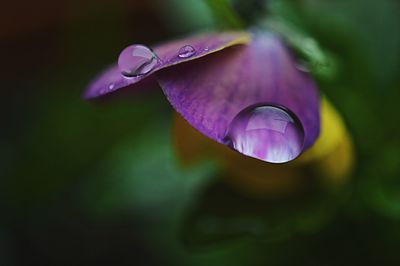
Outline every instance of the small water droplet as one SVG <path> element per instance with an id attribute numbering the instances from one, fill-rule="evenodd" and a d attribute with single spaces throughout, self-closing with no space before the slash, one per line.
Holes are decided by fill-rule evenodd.
<path id="1" fill-rule="evenodd" d="M 301 152 L 303 147 L 304 137 L 303 127 L 293 113 L 281 107 L 273 105 L 253 105 L 241 111 L 232 121 L 229 127 L 228 131 L 224 140 L 227 145 L 236 150 L 246 155 L 271 163 L 283 163 L 288 162 L 296 158 Z"/>
<path id="2" fill-rule="evenodd" d="M 207 47 L 203 50 L 207 52 L 209 51 L 209 48 Z"/>
<path id="3" fill-rule="evenodd" d="M 103 89 L 101 89 L 98 91 L 98 95 L 102 95 L 106 93 L 106 91 L 103 87 Z"/>
<path id="4" fill-rule="evenodd" d="M 196 52 L 195 48 L 189 45 L 186 45 L 182 47 L 179 51 L 178 57 L 179 56 L 181 58 L 188 58 L 194 55 Z"/>
<path id="5" fill-rule="evenodd" d="M 145 46 L 141 45 L 131 45 L 123 50 L 119 56 L 118 61 L 118 65 L 121 73 L 126 77 L 135 77 L 147 74 L 148 73 L 153 70 L 156 65 L 157 65 L 158 59 L 157 55 L 149 48 Z"/>
<path id="6" fill-rule="evenodd" d="M 113 83 L 109 84 L 108 88 L 110 91 L 114 90 L 115 86 L 115 85 L 116 84 Z"/>

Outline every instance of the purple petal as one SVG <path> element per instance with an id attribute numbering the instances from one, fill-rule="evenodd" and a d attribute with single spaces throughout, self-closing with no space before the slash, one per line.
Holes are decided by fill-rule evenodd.
<path id="1" fill-rule="evenodd" d="M 127 77 L 121 74 L 118 64 L 115 64 L 109 67 L 93 80 L 85 91 L 84 96 L 86 98 L 93 98 L 98 97 L 128 86 L 135 84 L 141 88 L 147 84 L 152 84 L 152 82 L 139 82 L 145 79 L 148 80 L 150 75 L 161 69 L 199 58 L 221 50 L 227 47 L 239 44 L 249 43 L 250 37 L 248 33 L 240 32 L 225 32 L 227 33 L 212 34 L 195 36 L 180 40 L 167 43 L 154 47 L 154 51 L 158 58 L 157 64 L 147 73 L 132 77 Z"/>
<path id="2" fill-rule="evenodd" d="M 296 62 L 281 40 L 269 33 L 263 33 L 254 35 L 253 41 L 248 45 L 228 48 L 222 53 L 215 54 L 202 59 L 162 71 L 157 74 L 158 80 L 168 99 L 177 111 L 194 127 L 207 136 L 251 157 L 270 162 L 286 162 L 298 156 L 300 152 L 312 145 L 319 133 L 319 100 L 316 87 L 310 76 L 296 68 Z M 269 151 L 265 152 L 266 146 Z"/>

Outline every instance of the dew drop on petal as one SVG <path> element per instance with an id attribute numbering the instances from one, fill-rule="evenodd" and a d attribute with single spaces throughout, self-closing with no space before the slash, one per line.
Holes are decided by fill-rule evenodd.
<path id="1" fill-rule="evenodd" d="M 103 88 L 98 91 L 98 95 L 104 95 L 106 92 L 107 91 Z"/>
<path id="2" fill-rule="evenodd" d="M 194 55 L 196 52 L 195 48 L 193 48 L 193 47 L 189 45 L 186 45 L 182 47 L 179 51 L 178 57 L 179 56 L 181 58 L 188 58 Z"/>
<path id="3" fill-rule="evenodd" d="M 304 139 L 304 134 L 303 127 L 294 114 L 284 108 L 273 105 L 253 105 L 242 110 L 231 122 L 224 141 L 230 147 L 248 156 L 272 163 L 284 163 L 292 160 L 299 156 L 302 151 Z"/>
<path id="4" fill-rule="evenodd" d="M 108 87 L 109 91 L 111 91 L 115 89 L 115 84 L 114 83 L 110 83 Z"/>
<path id="5" fill-rule="evenodd" d="M 147 74 L 148 73 L 153 70 L 156 65 L 157 65 L 158 59 L 157 55 L 149 48 L 145 46 L 141 45 L 131 45 L 123 50 L 119 56 L 118 60 L 118 64 L 121 74 L 127 77 L 135 77 Z"/>

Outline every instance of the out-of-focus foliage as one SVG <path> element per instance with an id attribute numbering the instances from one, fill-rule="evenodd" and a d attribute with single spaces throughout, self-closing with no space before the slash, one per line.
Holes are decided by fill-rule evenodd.
<path id="1" fill-rule="evenodd" d="M 358 161 L 350 182 L 339 191 L 321 191 L 314 187 L 306 193 L 283 200 L 261 200 L 251 199 L 226 185 L 221 179 L 223 175 L 212 160 L 186 169 L 180 167 L 173 148 L 171 133 L 172 109 L 158 89 L 107 102 L 85 102 L 80 97 L 83 88 L 98 71 L 115 60 L 120 50 L 132 43 L 157 43 L 184 33 L 221 28 L 220 22 L 204 1 L 191 0 L 117 1 L 59 1 L 60 8 L 41 0 L 32 5 L 29 16 L 12 3 L 6 4 L 2 12 L 14 14 L 19 23 L 11 23 L 4 14 L 0 35 L 2 48 L 2 92 L 0 144 L 0 265 L 294 265 L 399 265 L 400 221 L 400 126 L 396 119 L 400 82 L 400 2 L 392 0 L 269 0 L 265 14 L 274 14 L 291 23 L 313 39 L 338 62 L 334 78 L 318 80 L 321 91 L 329 98 L 340 112 L 353 138 Z M 235 14 L 247 23 L 265 13 L 252 11 L 247 0 L 226 1 L 233 5 Z M 57 9 L 64 10 L 55 18 Z"/>

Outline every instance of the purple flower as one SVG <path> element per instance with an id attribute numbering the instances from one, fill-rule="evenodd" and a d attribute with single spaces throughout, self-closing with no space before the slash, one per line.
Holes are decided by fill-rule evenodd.
<path id="1" fill-rule="evenodd" d="M 228 32 L 196 36 L 156 46 L 153 50 L 141 45 L 132 45 L 122 51 L 117 64 L 113 65 L 98 76 L 89 86 L 85 92 L 85 98 L 99 97 L 123 88 L 136 89 L 158 83 L 172 105 L 190 124 L 204 135 L 245 155 L 268 162 L 281 163 L 293 160 L 312 145 L 319 135 L 320 121 L 318 92 L 310 75 L 298 68 L 294 57 L 279 37 L 269 32 L 244 33 L 240 32 Z"/>

